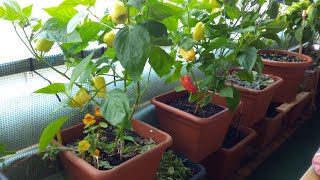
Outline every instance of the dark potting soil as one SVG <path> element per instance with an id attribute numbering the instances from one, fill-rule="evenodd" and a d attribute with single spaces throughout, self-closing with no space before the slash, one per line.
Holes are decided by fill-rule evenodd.
<path id="1" fill-rule="evenodd" d="M 235 146 L 235 145 L 243 140 L 246 136 L 246 134 L 245 134 L 238 129 L 237 128 L 237 127 L 230 126 L 224 140 L 222 147 L 226 149 L 230 149 Z"/>
<path id="2" fill-rule="evenodd" d="M 276 108 L 280 105 L 274 104 L 273 103 L 269 105 L 267 112 L 265 116 L 267 118 L 273 118 L 277 116 L 278 115 L 278 111 L 277 113 Z"/>
<path id="3" fill-rule="evenodd" d="M 194 112 L 196 108 L 196 103 L 190 103 L 188 100 L 188 96 L 184 96 L 171 102 L 165 103 L 168 105 L 186 112 L 194 115 L 201 118 L 207 118 L 212 116 L 224 110 L 225 108 L 222 107 L 214 104 L 209 103 L 209 104 L 201 108 L 200 107 L 195 115 Z"/>
<path id="4" fill-rule="evenodd" d="M 283 54 L 269 53 L 258 53 L 258 55 L 259 55 L 264 59 L 275 61 L 284 62 L 303 62 L 303 59 L 299 58 L 300 57 L 292 56 L 287 54 Z"/>
<path id="5" fill-rule="evenodd" d="M 120 159 L 120 155 L 117 153 L 112 152 L 112 153 L 104 151 L 100 149 L 99 148 L 100 151 L 99 160 L 103 161 L 107 161 L 111 166 L 116 166 L 130 159 L 139 154 L 139 153 L 135 151 L 128 153 L 125 156 L 124 154 L 122 160 Z M 107 143 L 105 144 L 110 144 L 114 142 L 116 137 L 116 128 L 112 126 L 108 126 L 103 133 L 101 133 L 100 141 Z M 124 132 L 124 136 L 131 136 L 137 144 L 141 145 L 141 146 L 150 144 L 150 142 L 154 142 L 154 141 L 143 137 L 136 133 L 137 132 L 126 130 L 125 128 Z M 78 142 L 84 139 L 86 135 L 83 135 L 83 136 L 65 145 L 68 147 L 78 147 Z M 135 144 L 131 141 L 125 140 L 124 147 L 127 147 Z M 100 167 L 99 166 L 99 170 L 106 170 L 110 168 Z"/>

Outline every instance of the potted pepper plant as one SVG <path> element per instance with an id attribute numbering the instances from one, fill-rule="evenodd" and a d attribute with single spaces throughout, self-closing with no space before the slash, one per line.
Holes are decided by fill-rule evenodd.
<path id="1" fill-rule="evenodd" d="M 299 90 L 299 85 L 303 79 L 305 70 L 312 64 L 313 60 L 311 57 L 298 53 L 281 50 L 262 50 L 258 52 L 262 58 L 265 66 L 264 73 L 271 74 L 283 78 L 284 82 L 277 91 L 273 101 L 281 103 L 290 102 L 294 100 Z M 285 9 L 277 18 L 278 19 L 284 22 L 288 26 L 284 32 L 285 35 L 288 40 L 287 45 L 287 50 L 291 45 L 293 40 L 300 42 L 300 46 L 302 49 L 302 44 L 311 40 L 315 37 L 314 35 L 318 33 L 319 26 L 318 13 L 319 2 L 304 1 L 294 2 Z M 299 49 L 300 53 L 303 52 Z M 273 39 L 279 39 L 278 37 Z"/>
<path id="2" fill-rule="evenodd" d="M 243 67 L 242 73 L 236 74 L 242 79 L 250 79 L 253 75 L 254 67 L 261 74 L 263 65 L 261 60 L 257 55 L 257 46 L 262 43 L 257 42 L 261 32 L 265 29 L 265 23 L 255 24 L 259 17 L 258 13 L 264 2 L 256 3 L 247 1 L 239 2 L 236 7 L 233 3 L 228 2 L 214 1 L 204 1 L 197 3 L 190 3 L 186 2 L 180 5 L 187 11 L 179 18 L 182 25 L 177 28 L 172 32 L 173 44 L 170 49 L 176 49 L 177 56 L 182 59 L 175 62 L 174 67 L 169 74 L 166 80 L 168 82 L 173 82 L 180 79 L 181 86 L 176 88 L 177 93 L 173 91 L 153 98 L 151 102 L 156 106 L 156 110 L 161 129 L 168 133 L 172 136 L 174 141 L 173 148 L 197 163 L 202 160 L 211 153 L 218 150 L 222 144 L 228 128 L 233 117 L 232 111 L 241 111 L 241 106 L 236 107 L 240 101 L 240 93 L 235 87 L 226 85 L 225 81 L 230 70 L 237 67 Z M 223 107 L 218 114 L 205 118 L 197 117 L 201 112 L 213 104 Z M 176 102 L 185 106 L 185 109 L 189 109 L 188 113 L 171 105 Z M 249 18 L 243 18 L 246 13 L 250 14 Z M 223 113 L 228 116 L 222 116 Z"/>
<path id="3" fill-rule="evenodd" d="M 185 10 L 172 4 L 160 1 L 115 1 L 103 15 L 95 14 L 95 1 L 87 0 L 82 1 L 66 0 L 57 6 L 43 9 L 51 16 L 46 20 L 31 18 L 32 4 L 22 9 L 16 1 L 9 0 L 4 2 L 4 6 L 0 6 L 0 17 L 5 20 L 11 21 L 17 34 L 37 61 L 44 63 L 54 71 L 66 79 L 67 83 L 56 82 L 38 90 L 35 93 L 64 95 L 65 98 L 55 110 L 57 111 L 68 106 L 76 110 L 75 114 L 85 110 L 92 104 L 96 109 L 95 116 L 88 114 L 83 118 L 83 123 L 61 131 L 62 126 L 73 114 L 64 116 L 51 123 L 44 129 L 39 142 L 39 152 L 44 152 L 46 158 L 59 154 L 69 177 L 73 179 L 154 179 L 163 153 L 172 143 L 171 137 L 167 134 L 140 121 L 133 118 L 134 113 L 137 109 L 141 98 L 149 86 L 150 73 L 152 69 L 161 76 L 164 72 L 169 71 L 174 62 L 173 58 L 164 50 L 160 46 L 170 45 L 171 42 L 165 22 Z M 60 48 L 64 56 L 65 70 L 62 71 L 54 66 L 44 58 L 45 53 L 49 51 L 54 44 Z M 92 42 L 105 44 L 107 48 L 103 55 L 94 58 L 94 52 L 83 58 L 74 55 L 82 51 Z M 141 78 L 147 61 L 151 66 L 146 78 Z M 128 93 L 129 87 L 134 89 L 134 95 L 129 98 Z M 112 85 L 116 85 L 114 89 L 106 90 Z M 76 9 L 82 7 L 81 11 Z M 166 64 L 159 61 L 166 61 Z M 47 147 L 51 142 L 52 146 Z"/>

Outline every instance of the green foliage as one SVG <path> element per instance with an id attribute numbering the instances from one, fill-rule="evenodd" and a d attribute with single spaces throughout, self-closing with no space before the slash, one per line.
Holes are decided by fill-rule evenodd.
<path id="1" fill-rule="evenodd" d="M 136 82 L 139 80 L 142 73 L 145 65 L 150 54 L 151 48 L 150 36 L 147 30 L 142 26 L 133 26 L 124 28 L 119 31 L 116 36 L 115 41 L 115 50 L 117 57 L 121 64 L 126 70 L 128 76 L 132 77 L 133 81 Z"/>
<path id="2" fill-rule="evenodd" d="M 131 119 L 129 119 L 130 111 L 129 104 L 129 100 L 126 93 L 124 92 L 120 89 L 114 89 L 106 94 L 105 98 L 102 103 L 101 107 L 101 111 L 104 117 L 113 125 L 120 128 L 124 129 L 131 129 Z"/>
<path id="3" fill-rule="evenodd" d="M 192 170 L 184 165 L 184 160 L 180 157 L 175 154 L 174 153 L 172 150 L 168 150 L 170 151 L 165 152 L 160 163 L 160 165 L 159 169 L 157 173 L 156 179 L 159 180 L 183 180 L 190 179 L 193 175 Z"/>
<path id="4" fill-rule="evenodd" d="M 39 141 L 39 145 L 38 152 L 42 152 L 50 143 L 54 137 L 59 131 L 61 127 L 71 116 L 64 116 L 66 117 L 62 117 L 51 123 L 46 127 L 42 133 L 42 134 Z"/>
<path id="5" fill-rule="evenodd" d="M 34 92 L 35 93 L 51 94 L 64 93 L 66 92 L 66 89 L 65 84 L 61 83 L 55 83 L 51 84 L 46 87 L 40 89 Z"/>

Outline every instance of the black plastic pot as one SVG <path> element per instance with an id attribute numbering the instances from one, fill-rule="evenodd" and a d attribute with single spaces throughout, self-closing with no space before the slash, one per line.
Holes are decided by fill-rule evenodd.
<path id="1" fill-rule="evenodd" d="M 187 168 L 188 167 L 193 170 L 194 173 L 195 171 L 195 175 L 194 176 L 189 179 L 191 180 L 201 180 L 205 177 L 206 173 L 205 169 L 202 165 L 198 164 L 197 164 L 193 162 L 188 159 L 186 159 L 184 160 L 184 164 Z"/>

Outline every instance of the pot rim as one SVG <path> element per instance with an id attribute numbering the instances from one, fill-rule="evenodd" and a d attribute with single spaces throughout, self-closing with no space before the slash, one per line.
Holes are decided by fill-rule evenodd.
<path id="1" fill-rule="evenodd" d="M 281 50 L 259 50 L 258 53 L 262 53 L 265 54 L 269 53 L 282 54 L 286 54 L 292 56 L 296 56 L 304 60 L 303 62 L 282 62 L 270 60 L 262 58 L 264 64 L 272 66 L 286 67 L 295 68 L 305 68 L 312 64 L 313 63 L 313 59 L 310 57 L 306 55 L 297 53 L 298 52 L 292 52 Z"/>
<path id="2" fill-rule="evenodd" d="M 277 87 L 283 83 L 283 79 L 280 77 L 269 74 L 265 74 L 265 75 L 269 75 L 275 82 L 265 88 L 261 90 L 257 90 L 245 87 L 235 84 L 232 85 L 237 89 L 242 92 L 247 92 L 251 94 L 258 94 L 266 92 L 272 90 L 272 89 Z M 230 86 L 230 83 L 226 83 L 226 84 Z"/>
<path id="3" fill-rule="evenodd" d="M 239 142 L 234 146 L 233 147 L 229 149 L 225 148 L 222 147 L 221 150 L 227 153 L 230 153 L 236 151 L 242 147 L 243 145 L 247 144 L 252 140 L 253 140 L 256 135 L 256 131 L 251 128 L 241 125 L 239 125 L 239 130 L 241 131 L 248 132 L 248 134 Z M 231 124 L 233 125 L 236 123 Z"/>
<path id="4" fill-rule="evenodd" d="M 220 106 L 224 108 L 225 109 L 207 118 L 204 118 L 198 117 L 194 115 L 181 110 L 173 107 L 159 100 L 159 98 L 167 95 L 173 93 L 180 93 L 184 91 L 178 92 L 177 92 L 174 90 L 157 96 L 152 98 L 150 102 L 156 106 L 160 106 L 163 109 L 172 113 L 176 115 L 184 117 L 186 119 L 187 119 L 192 122 L 201 125 L 205 125 L 211 122 L 214 117 L 218 117 L 221 116 L 226 113 L 234 113 L 230 111 L 229 110 L 226 106 L 219 104 L 215 104 L 214 102 L 214 98 L 224 98 L 215 93 L 212 102 L 212 104 Z M 241 100 L 237 108 L 234 112 L 236 112 L 240 107 L 241 109 L 242 105 Z"/>

